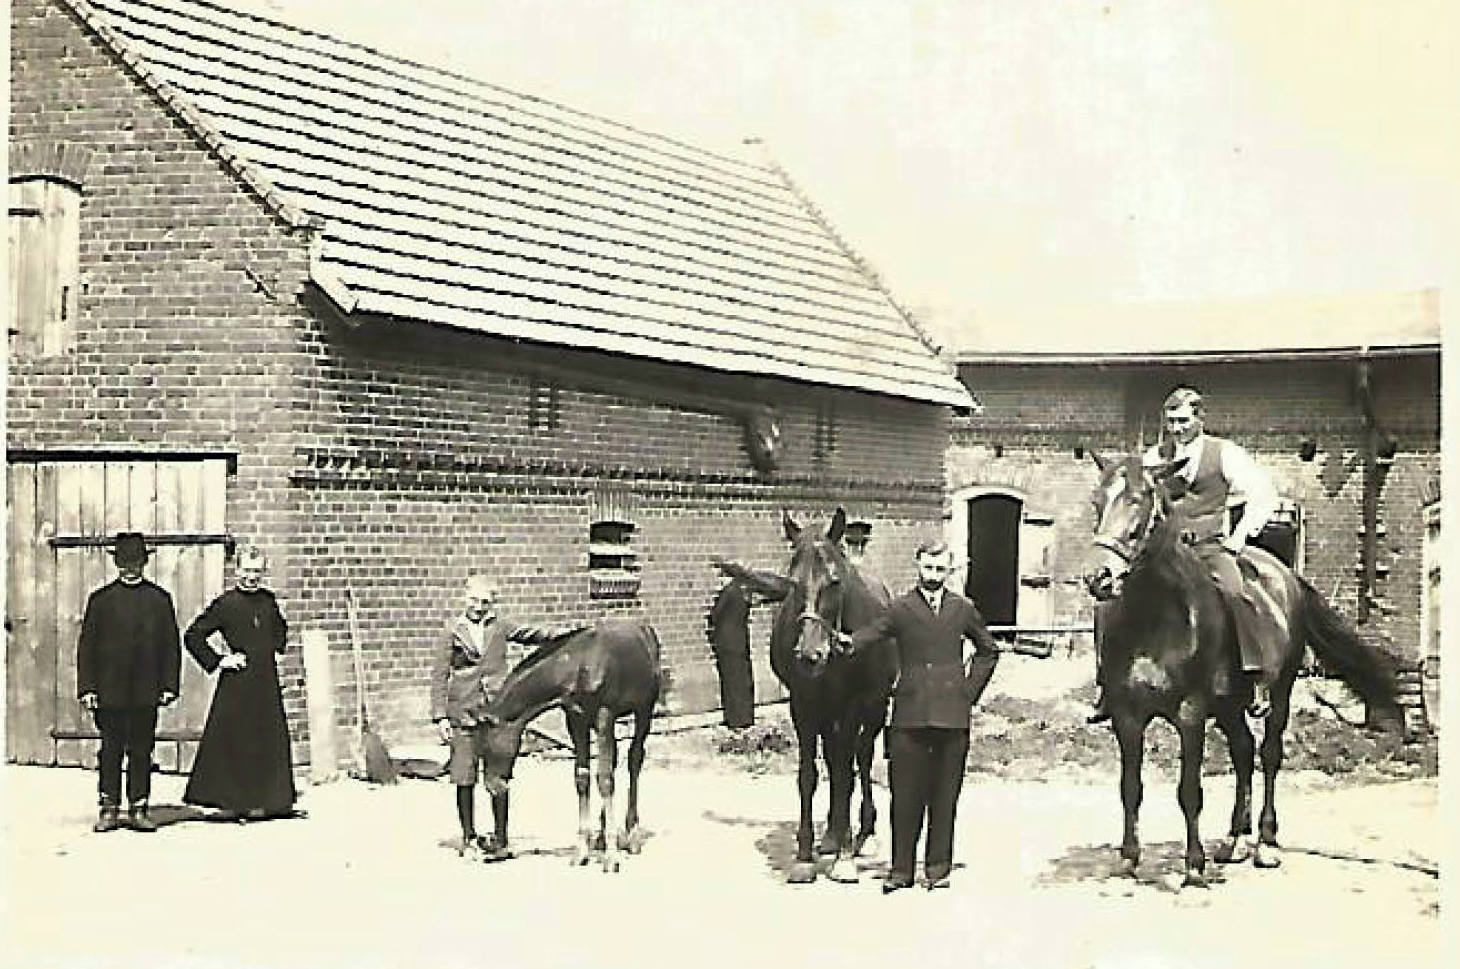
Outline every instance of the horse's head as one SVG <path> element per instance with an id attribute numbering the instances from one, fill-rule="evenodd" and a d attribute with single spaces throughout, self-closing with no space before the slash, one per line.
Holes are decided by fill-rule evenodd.
<path id="1" fill-rule="evenodd" d="M 1106 458 L 1091 450 L 1091 456 L 1102 475 L 1091 496 L 1095 521 L 1093 540 L 1095 556 L 1084 577 L 1088 590 L 1098 600 L 1107 601 L 1121 595 L 1125 578 L 1146 547 L 1156 526 L 1170 512 L 1170 498 L 1165 488 L 1164 481 L 1185 465 L 1186 459 L 1153 466 L 1144 464 L 1139 453 L 1118 461 Z"/>
<path id="2" fill-rule="evenodd" d="M 495 797 L 506 791 L 513 774 L 513 767 L 520 751 L 526 722 L 506 721 L 489 708 L 481 714 L 476 739 L 478 752 L 482 760 L 484 788 Z"/>
<path id="3" fill-rule="evenodd" d="M 851 579 L 852 568 L 841 545 L 841 541 L 846 525 L 846 513 L 838 507 L 825 533 L 803 528 L 786 512 L 782 523 L 793 548 L 788 578 L 793 590 L 783 605 L 777 623 L 777 635 L 795 636 L 794 655 L 805 671 L 812 676 L 820 675 L 836 649 L 835 634 L 844 631 L 846 585 Z M 794 622 L 794 632 L 788 627 Z"/>

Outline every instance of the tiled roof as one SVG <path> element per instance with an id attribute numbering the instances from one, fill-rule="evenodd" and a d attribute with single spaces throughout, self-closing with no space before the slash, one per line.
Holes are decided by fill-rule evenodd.
<path id="1" fill-rule="evenodd" d="M 1356 293 L 1337 296 L 1191 303 L 1135 304 L 1123 306 L 1078 307 L 986 315 L 954 327 L 958 335 L 953 355 L 959 363 L 1199 361 L 1205 359 L 1321 357 L 1438 352 L 1441 342 L 1440 293 L 1436 290 L 1386 293 Z"/>
<path id="2" fill-rule="evenodd" d="M 911 320 L 774 165 L 713 153 L 545 101 L 200 0 L 65 0 L 166 95 L 202 117 L 197 126 L 220 136 L 235 168 L 285 215 L 298 211 L 325 224 L 312 274 L 346 312 L 386 314 L 517 338 L 750 374 L 786 378 L 962 407 L 972 400 Z"/>

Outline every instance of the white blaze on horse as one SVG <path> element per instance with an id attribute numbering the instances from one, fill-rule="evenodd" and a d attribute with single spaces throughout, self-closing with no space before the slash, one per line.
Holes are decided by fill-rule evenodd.
<path id="1" fill-rule="evenodd" d="M 483 715 L 484 785 L 494 794 L 507 789 L 528 723 L 555 706 L 563 709 L 575 752 L 575 786 L 580 810 L 575 864 L 588 865 L 596 845 L 601 843 L 603 871 L 619 871 L 619 851 L 638 852 L 644 842 L 638 814 L 639 775 L 644 761 L 646 740 L 661 687 L 660 644 L 653 627 L 638 619 L 612 618 L 566 635 L 540 647 L 516 665 Z M 634 728 L 627 755 L 629 784 L 627 806 L 620 825 L 615 810 L 616 720 L 631 715 Z M 596 781 L 602 803 L 596 832 L 590 806 L 592 741 L 596 733 L 597 745 Z"/>

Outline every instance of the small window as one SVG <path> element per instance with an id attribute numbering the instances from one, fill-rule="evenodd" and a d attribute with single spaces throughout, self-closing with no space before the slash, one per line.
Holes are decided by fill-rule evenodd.
<path id="1" fill-rule="evenodd" d="M 631 600 L 637 598 L 640 586 L 640 567 L 633 540 L 636 527 L 632 520 L 634 505 L 632 492 L 625 488 L 602 486 L 593 492 L 589 538 L 588 561 L 591 598 Z"/>
<path id="2" fill-rule="evenodd" d="M 12 348 L 19 359 L 59 356 L 73 348 L 80 282 L 79 259 L 79 225 L 80 189 L 74 184 L 48 176 L 19 176 L 11 180 L 8 224 L 10 256 L 9 333 Z"/>

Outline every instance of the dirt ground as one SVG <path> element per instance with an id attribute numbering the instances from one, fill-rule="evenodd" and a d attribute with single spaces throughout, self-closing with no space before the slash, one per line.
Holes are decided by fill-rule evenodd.
<path id="1" fill-rule="evenodd" d="M 1142 824 L 1145 857 L 1135 880 L 1115 875 L 1120 815 L 1109 733 L 1076 725 L 1085 701 L 1080 683 L 1009 668 L 981 711 L 958 823 L 958 866 L 948 891 L 907 890 L 884 898 L 886 791 L 876 790 L 884 838 L 881 851 L 863 860 L 861 883 L 788 886 L 783 879 L 793 851 L 796 795 L 779 707 L 762 708 L 762 724 L 736 736 L 718 726 L 652 736 L 641 805 L 649 840 L 617 875 L 569 865 L 576 820 L 570 761 L 552 749 L 523 761 L 513 787 L 514 860 L 484 865 L 457 857 L 451 787 L 443 780 L 409 779 L 387 788 L 350 780 L 304 789 L 305 818 L 248 824 L 208 822 L 177 805 L 184 779 L 161 775 L 156 793 L 164 826 L 157 834 L 92 834 L 94 775 L 87 771 L 4 768 L 5 966 L 141 966 L 628 966 L 870 965 L 1071 967 L 1210 966 L 1439 966 L 1442 957 L 1439 869 L 1446 838 L 1439 820 L 1439 785 L 1427 745 L 1386 751 L 1321 710 L 1292 744 L 1342 754 L 1343 766 L 1307 764 L 1283 775 L 1280 793 L 1284 866 L 1272 872 L 1245 866 L 1222 869 L 1209 889 L 1180 889 L 1182 820 L 1154 738 Z M 1223 763 L 1207 778 L 1204 834 L 1210 847 L 1224 829 L 1232 787 Z"/>

